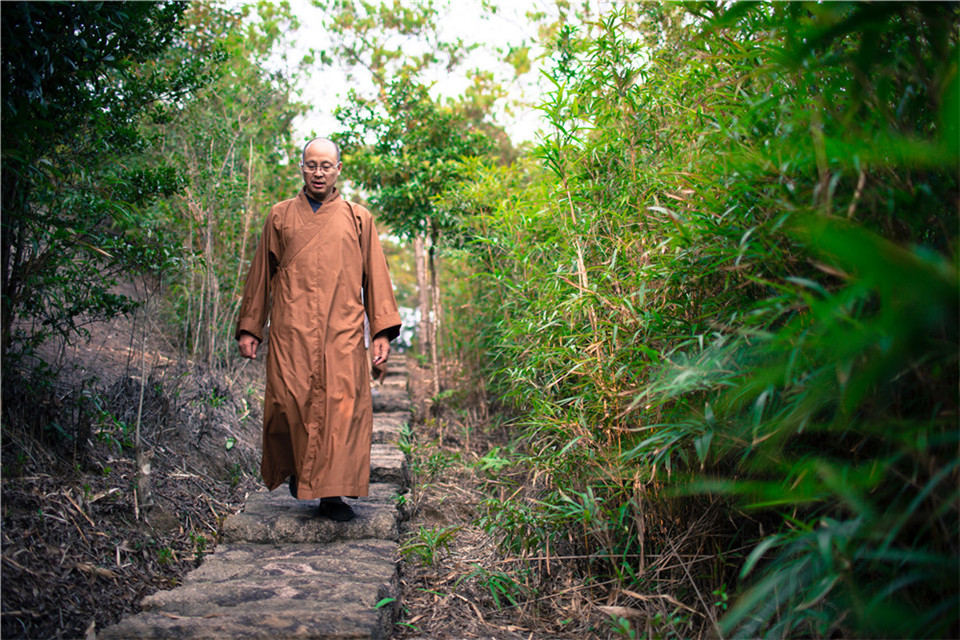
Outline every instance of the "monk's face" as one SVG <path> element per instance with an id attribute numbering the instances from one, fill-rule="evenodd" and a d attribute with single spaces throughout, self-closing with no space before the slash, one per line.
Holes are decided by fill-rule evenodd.
<path id="1" fill-rule="evenodd" d="M 317 201 L 323 202 L 333 189 L 340 173 L 342 166 L 337 157 L 336 149 L 333 144 L 327 141 L 317 141 L 310 144 L 306 149 L 302 162 L 301 167 L 306 193 L 312 198 Z"/>

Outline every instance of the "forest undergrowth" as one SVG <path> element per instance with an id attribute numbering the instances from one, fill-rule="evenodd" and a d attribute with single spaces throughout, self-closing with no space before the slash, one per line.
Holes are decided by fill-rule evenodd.
<path id="1" fill-rule="evenodd" d="M 2 637 L 35 640 L 83 638 L 139 610 L 140 600 L 154 591 L 174 587 L 217 546 L 223 519 L 242 508 L 247 492 L 258 489 L 262 372 L 253 367 L 213 372 L 166 349 L 160 335 L 140 344 L 141 330 L 130 316 L 88 325 L 92 339 L 61 351 L 40 348 L 48 362 L 59 363 L 56 368 L 23 361 L 20 369 L 4 371 L 3 389 L 2 502 Z"/>
<path id="2" fill-rule="evenodd" d="M 402 535 L 402 614 L 395 629 L 396 638 L 630 638 L 637 628 L 648 638 L 711 637 L 711 629 L 728 605 L 720 553 L 745 553 L 734 542 L 743 523 L 734 524 L 715 500 L 688 500 L 682 507 L 666 502 L 644 504 L 642 513 L 624 514 L 632 522 L 643 520 L 651 545 L 661 543 L 663 553 L 645 553 L 624 549 L 613 557 L 590 544 L 590 527 L 603 525 L 601 513 L 592 524 L 586 511 L 580 536 L 570 529 L 561 543 L 540 545 L 543 538 L 534 531 L 552 525 L 541 511 L 546 490 L 544 475 L 531 461 L 533 453 L 515 440 L 505 417 L 509 412 L 466 383 L 460 364 L 446 362 L 447 383 L 440 397 L 432 396 L 432 373 L 408 357 L 411 393 L 415 408 L 414 421 L 400 442 L 408 456 L 414 483 L 406 505 L 412 515 Z M 655 578 L 656 591 L 625 588 L 616 570 L 630 566 Z"/>
<path id="3" fill-rule="evenodd" d="M 622 5 L 593 20 L 558 29 L 542 109 L 546 128 L 532 157 L 507 167 L 474 162 L 472 178 L 444 194 L 444 206 L 466 213 L 459 237 L 446 248 L 450 350 L 466 364 L 463 376 L 503 407 L 505 440 L 492 460 L 480 451 L 469 467 L 488 489 L 480 498 L 478 523 L 506 560 L 496 584 L 517 585 L 517 602 L 555 605 L 544 558 L 571 557 L 572 584 L 590 585 L 595 602 L 606 598 L 608 625 L 623 637 L 955 637 L 960 631 L 960 538 L 958 421 L 960 154 L 957 5 L 936 3 L 691 3 L 680 5 Z M 559 606 L 553 620 L 566 620 L 578 609 Z"/>

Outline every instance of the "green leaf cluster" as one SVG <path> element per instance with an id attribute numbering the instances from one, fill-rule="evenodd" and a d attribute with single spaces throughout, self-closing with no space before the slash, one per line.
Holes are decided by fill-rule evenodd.
<path id="1" fill-rule="evenodd" d="M 682 5 L 624 4 L 591 21 L 558 23 L 552 51 L 551 89 L 541 105 L 548 127 L 536 152 L 540 163 L 474 171 L 474 182 L 444 196 L 465 211 L 464 254 L 473 271 L 471 298 L 452 322 L 468 334 L 459 343 L 483 371 L 487 387 L 510 406 L 544 491 L 527 505 L 491 505 L 489 526 L 509 526 L 512 549 L 562 542 L 561 524 L 588 549 L 622 557 L 605 570 L 625 585 L 650 588 L 638 566 L 671 548 L 669 529 L 686 521 L 692 527 L 721 500 L 736 526 L 717 553 L 725 564 L 700 577 L 704 593 L 730 584 L 735 599 L 717 629 L 732 636 L 949 636 L 958 630 L 960 591 L 957 438 L 958 327 L 960 322 L 957 240 L 958 11 L 956 5 L 896 3 L 690 3 Z M 747 558 L 734 551 L 744 545 L 755 550 Z"/>
<path id="2" fill-rule="evenodd" d="M 379 212 L 378 218 L 404 238 L 420 235 L 438 237 L 455 226 L 458 220 L 451 209 L 438 205 L 443 192 L 465 179 L 464 160 L 488 155 L 492 149 L 488 138 L 472 128 L 467 120 L 455 109 L 437 104 L 425 87 L 405 77 L 390 83 L 384 101 L 367 101 L 353 92 L 349 101 L 335 111 L 343 132 L 334 137 L 346 151 L 345 158 L 351 168 L 351 180 L 369 193 L 368 200 Z"/>
<path id="3" fill-rule="evenodd" d="M 4 356 L 31 346 L 52 335 L 68 338 L 82 332 L 83 321 L 104 318 L 130 309 L 130 301 L 109 291 L 117 275 L 124 271 L 149 271 L 166 267 L 174 256 L 165 232 L 143 214 L 143 207 L 154 199 L 171 195 L 179 186 L 176 176 L 162 164 L 139 165 L 134 158 L 148 143 L 137 128 L 144 117 L 159 117 L 207 81 L 209 57 L 199 56 L 176 65 L 167 64 L 164 56 L 183 34 L 179 21 L 186 5 L 174 2 L 131 4 L 107 3 L 44 3 L 18 2 L 5 5 L 2 15 L 3 121 L 2 183 L 2 327 Z"/>
<path id="4" fill-rule="evenodd" d="M 292 139 L 292 120 L 306 108 L 293 98 L 301 70 L 296 67 L 290 76 L 267 69 L 268 57 L 279 48 L 282 38 L 298 27 L 289 5 L 261 3 L 228 8 L 215 3 L 194 2 L 183 16 L 184 27 L 189 36 L 180 42 L 173 55 L 186 61 L 209 51 L 217 51 L 216 76 L 162 123 L 155 123 L 145 129 L 153 144 L 146 154 L 153 163 L 166 163 L 180 175 L 182 188 L 178 196 L 163 203 L 156 214 L 175 235 L 180 255 L 179 267 L 168 274 L 167 317 L 183 350 L 213 366 L 234 353 L 234 327 L 246 274 L 267 212 L 274 203 L 293 197 L 303 183 L 296 165 L 300 146 Z"/>

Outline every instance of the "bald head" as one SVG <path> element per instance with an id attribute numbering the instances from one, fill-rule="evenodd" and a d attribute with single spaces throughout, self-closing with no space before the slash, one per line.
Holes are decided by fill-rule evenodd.
<path id="1" fill-rule="evenodd" d="M 341 170 L 340 154 L 338 146 L 331 140 L 324 138 L 315 138 L 304 146 L 301 163 L 301 169 L 304 182 L 304 192 L 317 202 L 324 202 L 335 192 L 335 186 Z"/>
<path id="2" fill-rule="evenodd" d="M 304 162 L 307 154 L 308 149 L 317 145 L 321 145 L 324 151 L 331 153 L 336 157 L 338 163 L 340 160 L 340 151 L 338 145 L 330 139 L 318 137 L 307 142 L 303 149 L 301 162 Z"/>

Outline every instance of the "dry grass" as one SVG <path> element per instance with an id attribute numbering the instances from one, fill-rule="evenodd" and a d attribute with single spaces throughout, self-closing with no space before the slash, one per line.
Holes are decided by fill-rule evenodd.
<path id="1" fill-rule="evenodd" d="M 247 492 L 256 487 L 260 413 L 255 376 L 239 377 L 212 373 L 154 352 L 148 355 L 147 384 L 141 399 L 140 371 L 126 365 L 141 358 L 104 350 L 103 344 L 115 344 L 125 329 L 118 320 L 94 340 L 66 355 L 68 363 L 55 379 L 39 386 L 35 380 L 18 379 L 5 371 L 4 394 L 2 509 L 2 637 L 7 638 L 79 638 L 139 610 L 139 601 L 154 590 L 171 588 L 217 545 L 222 519 L 242 508 Z M 150 491 L 147 503 L 137 500 L 134 488 L 142 475 L 133 448 L 134 428 L 139 415 L 143 448 L 150 452 Z M 229 450 L 224 444 L 230 437 L 236 440 Z"/>
<path id="2" fill-rule="evenodd" d="M 462 410 L 455 412 L 432 406 L 428 398 L 430 386 L 425 372 L 410 358 L 412 394 L 417 408 L 413 433 L 412 467 L 418 472 L 409 498 L 413 517 L 406 525 L 402 550 L 402 616 L 394 632 L 399 639 L 479 638 L 509 639 L 657 637 L 694 638 L 712 637 L 720 608 L 710 586 L 718 558 L 707 550 L 712 538 L 722 534 L 719 508 L 709 507 L 649 526 L 649 552 L 632 560 L 658 591 L 643 594 L 603 575 L 595 569 L 604 566 L 602 555 L 574 537 L 562 548 L 540 548 L 517 554 L 503 554 L 496 529 L 489 534 L 480 524 L 484 500 L 494 495 L 520 502 L 534 499 L 543 480 L 529 470 L 509 472 L 496 479 L 478 469 L 478 461 L 494 447 L 506 445 L 507 434 L 491 432 L 475 421 L 482 411 Z M 444 435 L 442 447 L 438 441 L 441 428 Z"/>

